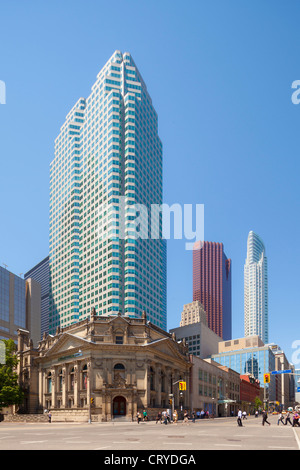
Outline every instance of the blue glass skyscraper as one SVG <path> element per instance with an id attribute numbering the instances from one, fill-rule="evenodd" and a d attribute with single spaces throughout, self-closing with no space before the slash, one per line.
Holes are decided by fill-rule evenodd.
<path id="1" fill-rule="evenodd" d="M 161 217 L 158 222 L 156 239 L 152 238 L 150 233 L 142 229 L 138 238 L 135 221 L 137 217 L 136 204 L 141 205 L 149 215 L 153 204 L 162 205 L 162 146 L 158 133 L 158 122 L 156 113 L 144 82 L 130 54 L 116 51 L 100 72 L 88 98 L 80 98 L 69 114 L 56 141 L 55 158 L 51 165 L 50 234 L 50 331 L 54 331 L 57 326 L 67 326 L 90 315 L 91 309 L 95 308 L 98 315 L 120 314 L 139 317 L 145 310 L 150 321 L 166 330 L 166 247 L 162 235 Z"/>

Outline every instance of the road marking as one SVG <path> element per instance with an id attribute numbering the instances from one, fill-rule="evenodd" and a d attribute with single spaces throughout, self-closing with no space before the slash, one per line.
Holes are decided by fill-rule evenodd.
<path id="1" fill-rule="evenodd" d="M 216 446 L 221 446 L 236 447 L 242 447 L 242 445 L 236 444 L 224 444 L 218 443 L 220 444 L 213 444 Z"/>
<path id="2" fill-rule="evenodd" d="M 13 438 L 15 436 L 7 436 L 3 437 L 0 437 L 0 440 L 9 438 Z"/>
<path id="3" fill-rule="evenodd" d="M 289 450 L 293 449 L 297 449 L 295 447 L 291 447 L 279 446 L 268 446 L 268 448 L 273 449 L 291 449 Z"/>
<path id="4" fill-rule="evenodd" d="M 20 444 L 24 444 L 24 445 L 26 444 L 30 444 L 41 443 L 48 442 L 46 441 L 21 441 Z"/>
<path id="5" fill-rule="evenodd" d="M 180 442 L 164 442 L 163 445 L 186 445 L 190 446 L 194 445 L 192 443 Z"/>
<path id="6" fill-rule="evenodd" d="M 110 448 L 113 446 L 107 446 L 105 447 L 100 447 L 93 450 L 101 450 Z"/>
<path id="7" fill-rule="evenodd" d="M 300 451 L 300 442 L 299 438 L 295 429 L 293 428 L 294 435 L 299 449 Z"/>

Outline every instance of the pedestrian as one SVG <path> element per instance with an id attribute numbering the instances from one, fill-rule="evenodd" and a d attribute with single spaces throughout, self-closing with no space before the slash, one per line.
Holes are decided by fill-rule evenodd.
<path id="1" fill-rule="evenodd" d="M 243 414 L 243 419 L 247 419 L 247 414 L 245 410 L 242 414 Z"/>
<path id="2" fill-rule="evenodd" d="M 197 419 L 200 419 L 200 411 L 198 410 L 196 414 L 197 415 Z"/>
<path id="3" fill-rule="evenodd" d="M 168 421 L 167 417 L 168 418 L 167 410 L 166 412 L 165 409 L 162 413 L 162 416 L 163 422 L 166 426 L 168 422 Z"/>
<path id="4" fill-rule="evenodd" d="M 259 413 L 257 409 L 255 412 L 255 418 L 258 418 Z"/>
<path id="5" fill-rule="evenodd" d="M 189 417 L 187 410 L 184 411 L 184 416 L 183 423 L 188 423 Z"/>
<path id="6" fill-rule="evenodd" d="M 242 421 L 242 412 L 239 408 L 237 418 L 237 422 L 238 426 L 242 427 L 243 426 Z"/>
<path id="7" fill-rule="evenodd" d="M 137 420 L 138 425 L 141 421 L 142 419 L 142 415 L 139 411 L 136 416 Z"/>
<path id="8" fill-rule="evenodd" d="M 175 424 L 177 424 L 178 418 L 178 414 L 177 410 L 174 410 L 173 416 L 173 420 Z"/>
<path id="9" fill-rule="evenodd" d="M 193 409 L 192 416 L 192 422 L 195 423 L 195 421 L 196 415 L 194 410 Z"/>
<path id="10" fill-rule="evenodd" d="M 290 412 L 288 411 L 286 415 L 285 424 L 286 426 L 288 422 L 292 425 L 292 423 L 290 419 Z"/>
<path id="11" fill-rule="evenodd" d="M 146 410 L 143 410 L 143 421 L 148 421 L 148 416 Z"/>
<path id="12" fill-rule="evenodd" d="M 282 412 L 280 412 L 278 419 L 278 424 L 277 422 L 278 426 L 280 422 L 284 425 L 284 418 Z"/>
<path id="13" fill-rule="evenodd" d="M 51 423 L 52 416 L 51 411 L 49 411 L 48 416 L 48 422 Z"/>
<path id="14" fill-rule="evenodd" d="M 298 427 L 300 426 L 299 421 L 299 414 L 296 412 L 293 416 L 293 425 L 292 425 L 293 427 L 298 426 Z"/>
<path id="15" fill-rule="evenodd" d="M 270 425 L 271 423 L 267 420 L 268 416 L 267 411 L 265 410 L 263 410 L 262 419 L 262 423 L 263 427 L 265 423 L 266 423 Z"/>
<path id="16" fill-rule="evenodd" d="M 202 408 L 200 415 L 202 420 L 203 418 L 204 420 L 205 414 L 205 413 L 203 409 Z"/>
<path id="17" fill-rule="evenodd" d="M 161 425 L 162 423 L 162 413 L 159 411 L 158 411 L 156 419 L 156 425 L 159 420 Z"/>

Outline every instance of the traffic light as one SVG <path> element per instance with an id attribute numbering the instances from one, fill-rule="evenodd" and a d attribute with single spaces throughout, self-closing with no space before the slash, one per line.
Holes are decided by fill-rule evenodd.
<path id="1" fill-rule="evenodd" d="M 179 390 L 183 391 L 181 390 L 186 390 L 186 382 L 184 381 L 180 381 L 179 384 Z"/>
<path id="2" fill-rule="evenodd" d="M 94 399 L 92 396 L 90 400 L 91 405 L 94 405 Z"/>
<path id="3" fill-rule="evenodd" d="M 169 404 L 172 405 L 173 401 L 170 397 L 169 402 Z"/>
<path id="4" fill-rule="evenodd" d="M 271 374 L 268 373 L 264 374 L 264 383 L 270 383 L 270 375 Z"/>

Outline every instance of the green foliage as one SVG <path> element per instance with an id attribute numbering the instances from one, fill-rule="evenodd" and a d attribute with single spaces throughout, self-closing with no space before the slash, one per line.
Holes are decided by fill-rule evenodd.
<path id="1" fill-rule="evenodd" d="M 23 393 L 18 384 L 18 377 L 15 371 L 18 363 L 18 358 L 14 353 L 16 348 L 15 344 L 13 340 L 9 339 L 10 340 L 2 340 L 5 345 L 5 364 L 0 364 L 0 409 L 7 406 L 21 404 L 24 398 Z"/>
<path id="2" fill-rule="evenodd" d="M 255 400 L 255 409 L 258 410 L 262 407 L 262 402 L 259 397 L 256 397 Z"/>

